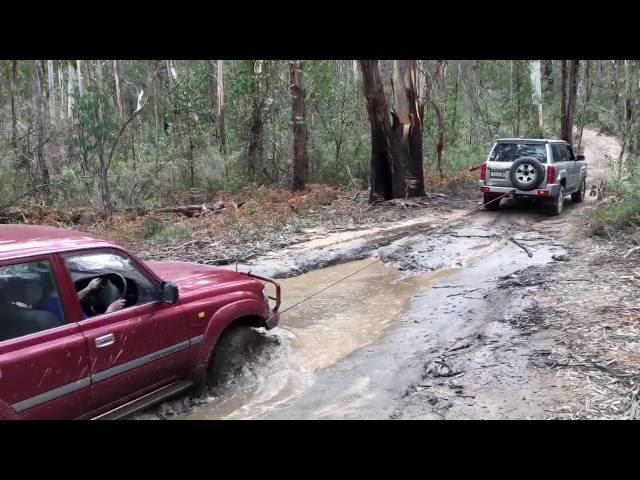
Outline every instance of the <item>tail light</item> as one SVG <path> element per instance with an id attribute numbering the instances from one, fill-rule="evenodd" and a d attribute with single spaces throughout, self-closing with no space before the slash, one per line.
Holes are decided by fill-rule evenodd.
<path id="1" fill-rule="evenodd" d="M 486 162 L 481 165 L 480 178 L 482 181 L 486 181 L 487 163 L 486 165 Z"/>
<path id="2" fill-rule="evenodd" d="M 555 182 L 556 176 L 556 170 L 554 166 L 552 165 L 548 165 L 547 170 L 547 183 L 551 184 Z"/>

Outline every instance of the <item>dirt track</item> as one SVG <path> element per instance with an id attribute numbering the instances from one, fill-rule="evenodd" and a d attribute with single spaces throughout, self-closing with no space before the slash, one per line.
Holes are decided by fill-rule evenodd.
<path id="1" fill-rule="evenodd" d="M 499 212 L 476 210 L 477 202 L 449 213 L 425 214 L 416 218 L 361 230 L 318 233 L 314 239 L 272 253 L 240 268 L 284 278 L 285 307 L 376 259 L 383 260 L 282 316 L 282 327 L 261 337 L 266 345 L 256 359 L 222 396 L 201 400 L 197 406 L 183 398 L 164 405 L 140 418 L 175 417 L 186 419 L 249 418 L 283 419 L 398 418 L 402 419 L 523 418 L 619 418 L 627 415 L 633 396 L 636 377 L 620 377 L 638 362 L 628 338 L 640 338 L 634 322 L 621 322 L 605 308 L 627 301 L 631 306 L 633 289 L 623 282 L 615 288 L 621 265 L 605 246 L 588 237 L 588 213 L 596 201 L 588 196 L 583 204 L 566 203 L 562 217 L 550 217 L 534 209 L 504 200 Z M 584 142 L 589 171 L 588 186 L 603 176 L 608 156 L 615 157 L 620 149 L 616 141 L 585 130 Z M 603 352 L 598 322 L 608 321 L 609 331 L 628 339 L 615 343 L 615 336 L 606 337 L 611 344 Z M 614 352 L 618 356 L 604 368 L 585 369 L 572 363 L 602 365 Z M 593 263 L 605 258 L 611 263 L 594 274 Z M 594 399 L 591 387 L 597 383 L 600 396 Z M 509 235 L 532 253 L 530 257 Z"/>

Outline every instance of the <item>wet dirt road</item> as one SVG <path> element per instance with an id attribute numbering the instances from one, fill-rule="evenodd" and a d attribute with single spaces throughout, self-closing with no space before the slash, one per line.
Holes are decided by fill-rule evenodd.
<path id="1" fill-rule="evenodd" d="M 521 313 L 533 307 L 534 288 L 540 284 L 541 267 L 550 264 L 562 269 L 562 256 L 589 242 L 584 236 L 588 210 L 594 205 L 589 196 L 583 204 L 566 203 L 562 217 L 550 217 L 533 208 L 503 200 L 500 212 L 457 211 L 447 217 L 427 214 L 420 219 L 384 225 L 374 229 L 335 233 L 272 254 L 246 266 L 256 273 L 283 277 L 284 308 L 377 259 L 382 260 L 283 315 L 280 328 L 262 335 L 275 341 L 218 397 L 211 397 L 173 418 L 188 419 L 334 419 L 545 418 L 550 407 L 569 394 L 560 379 L 530 367 L 530 357 L 554 341 L 560 332 L 538 329 L 535 324 L 522 324 Z M 590 183 L 594 183 L 604 166 L 602 141 L 592 132 L 585 134 Z M 525 246 L 532 256 L 509 238 Z M 437 228 L 447 222 L 448 229 Z"/>

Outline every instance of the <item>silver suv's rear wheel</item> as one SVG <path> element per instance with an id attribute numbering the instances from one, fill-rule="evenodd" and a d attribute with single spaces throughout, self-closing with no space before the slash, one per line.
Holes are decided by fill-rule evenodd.
<path id="1" fill-rule="evenodd" d="M 583 179 L 579 190 L 571 195 L 571 198 L 573 202 L 578 203 L 582 202 L 584 200 L 586 189 L 586 179 Z"/>
<path id="2" fill-rule="evenodd" d="M 563 210 L 565 194 L 565 191 L 564 186 L 561 185 L 560 188 L 559 193 L 554 202 L 551 208 L 551 214 L 555 216 L 557 216 L 561 214 Z"/>

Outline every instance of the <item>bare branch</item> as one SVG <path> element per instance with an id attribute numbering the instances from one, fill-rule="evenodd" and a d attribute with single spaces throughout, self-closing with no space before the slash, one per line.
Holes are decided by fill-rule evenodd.
<path id="1" fill-rule="evenodd" d="M 139 115 L 144 108 L 154 91 L 154 87 L 155 83 L 153 81 L 158 73 L 162 65 L 160 62 L 156 69 L 147 83 L 147 84 L 151 84 L 150 90 L 147 96 L 142 104 L 140 104 L 141 94 L 138 98 L 138 107 L 125 121 L 121 126 L 112 144 L 108 157 L 106 164 L 106 169 L 109 169 L 116 147 L 121 137 L 125 133 L 126 128 L 133 119 Z"/>

